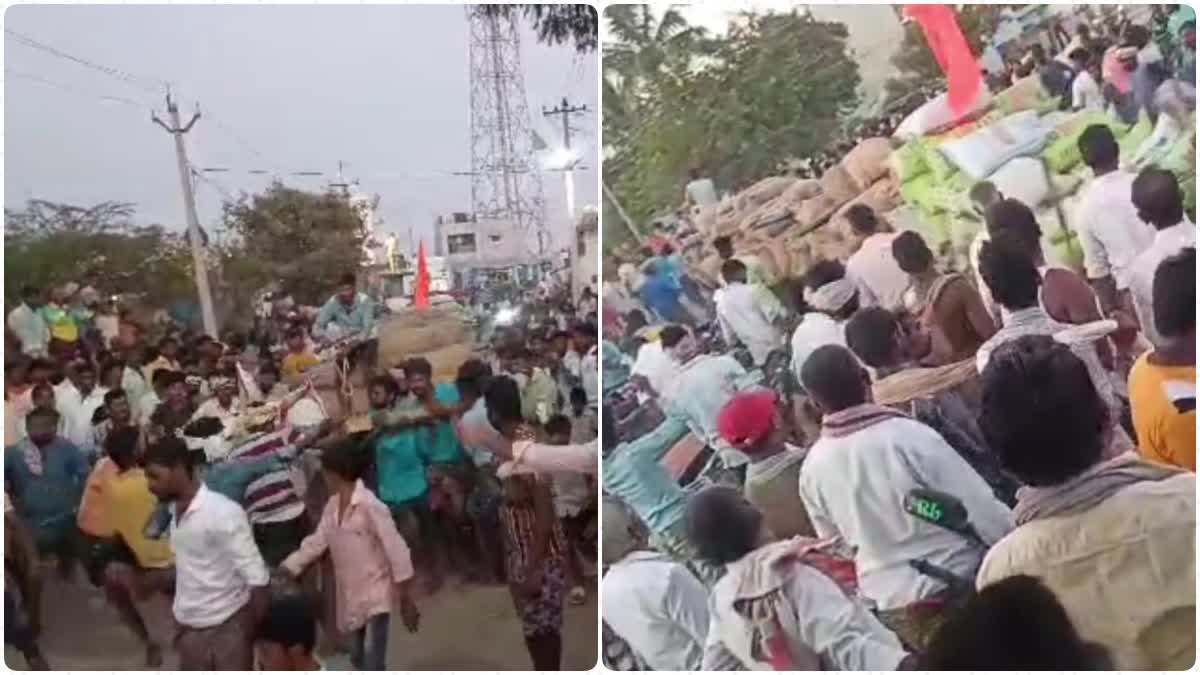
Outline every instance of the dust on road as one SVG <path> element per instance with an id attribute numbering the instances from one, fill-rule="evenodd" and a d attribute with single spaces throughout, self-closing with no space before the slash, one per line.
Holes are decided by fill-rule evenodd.
<path id="1" fill-rule="evenodd" d="M 398 670 L 532 670 L 524 645 L 519 624 L 506 586 L 448 585 L 432 597 L 423 598 L 419 603 L 422 615 L 421 630 L 410 636 L 398 620 L 393 621 L 389 645 L 388 669 Z M 119 622 L 116 612 L 105 603 L 102 592 L 88 585 L 63 582 L 51 573 L 45 579 L 42 648 L 51 667 L 56 670 L 96 670 L 115 671 L 144 670 L 142 648 L 129 630 Z M 563 670 L 589 670 L 596 664 L 598 635 L 596 598 L 593 592 L 584 606 L 568 606 L 565 612 Z M 151 632 L 167 648 L 172 627 L 169 600 L 160 596 L 141 608 Z M 27 670 L 24 660 L 13 648 L 5 648 L 5 662 L 11 670 Z M 167 649 L 163 671 L 178 668 L 175 654 Z M 346 658 L 327 659 L 327 668 L 349 668 Z"/>

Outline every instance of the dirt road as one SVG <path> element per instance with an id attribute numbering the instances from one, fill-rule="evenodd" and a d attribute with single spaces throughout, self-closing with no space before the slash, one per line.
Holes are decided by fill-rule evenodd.
<path id="1" fill-rule="evenodd" d="M 507 587 L 448 586 L 435 595 L 421 600 L 422 624 L 419 633 L 409 635 L 398 620 L 393 622 L 389 646 L 389 670 L 532 670 L 532 666 L 527 655 Z M 82 584 L 61 582 L 51 574 L 47 578 L 44 601 L 44 628 L 41 643 L 47 659 L 54 670 L 98 670 L 115 671 L 144 669 L 140 645 L 105 602 L 101 591 Z M 564 630 L 563 670 L 587 670 L 597 663 L 597 610 L 594 592 L 585 606 L 567 608 Z M 167 644 L 171 624 L 168 600 L 160 597 L 145 607 L 151 632 Z M 5 649 L 5 663 L 13 670 L 27 670 L 24 659 L 11 648 Z M 326 659 L 328 669 L 349 669 L 348 660 L 341 656 Z M 178 667 L 174 653 L 167 653 L 164 670 Z"/>

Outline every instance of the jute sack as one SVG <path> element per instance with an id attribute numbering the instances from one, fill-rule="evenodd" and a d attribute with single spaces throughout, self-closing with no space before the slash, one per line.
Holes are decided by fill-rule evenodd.
<path id="1" fill-rule="evenodd" d="M 783 176 L 771 176 L 759 181 L 748 188 L 742 193 L 752 205 L 761 205 L 774 199 L 782 194 L 797 182 L 795 178 Z"/>
<path id="2" fill-rule="evenodd" d="M 830 224 L 842 230 L 849 235 L 852 231 L 845 217 L 848 210 L 856 205 L 864 205 L 870 208 L 879 216 L 894 209 L 903 202 L 894 182 L 889 178 L 882 178 L 862 193 L 838 209 Z"/>
<path id="3" fill-rule="evenodd" d="M 760 244 L 753 252 L 760 262 L 766 277 L 776 281 L 782 280 L 790 276 L 790 256 L 782 240 L 772 240 Z"/>
<path id="4" fill-rule="evenodd" d="M 849 201 L 862 192 L 862 187 L 840 163 L 826 171 L 820 181 L 823 196 L 830 199 L 837 207 Z"/>
<path id="5" fill-rule="evenodd" d="M 846 261 L 856 248 L 857 241 L 836 227 L 825 226 L 811 232 L 808 237 L 814 259 Z"/>
<path id="6" fill-rule="evenodd" d="M 789 204 L 796 205 L 821 194 L 821 184 L 819 180 L 813 179 L 799 179 L 780 196 Z"/>
<path id="7" fill-rule="evenodd" d="M 888 159 L 892 151 L 891 141 L 886 138 L 876 137 L 863 140 L 842 159 L 841 164 L 858 185 L 870 185 L 888 173 Z"/>
<path id="8" fill-rule="evenodd" d="M 803 202 L 793 209 L 793 216 L 797 226 L 803 230 L 817 226 L 835 212 L 838 205 L 826 195 L 821 194 Z"/>
<path id="9" fill-rule="evenodd" d="M 445 345 L 469 341 L 468 329 L 459 318 L 447 310 L 435 308 L 407 310 L 379 327 L 379 364 L 389 367 L 415 355 L 436 350 Z"/>
<path id="10" fill-rule="evenodd" d="M 784 244 L 787 248 L 789 264 L 788 277 L 795 279 L 802 279 L 812 265 L 813 255 L 810 238 L 806 236 L 799 236 L 784 240 Z"/>
<path id="11" fill-rule="evenodd" d="M 474 350 L 472 345 L 468 343 L 455 343 L 414 356 L 420 356 L 429 361 L 432 367 L 432 380 L 436 383 L 452 382 L 456 379 L 460 366 L 474 356 Z"/>

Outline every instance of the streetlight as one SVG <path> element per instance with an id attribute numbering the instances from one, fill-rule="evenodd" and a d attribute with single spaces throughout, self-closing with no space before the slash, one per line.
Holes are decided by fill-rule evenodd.
<path id="1" fill-rule="evenodd" d="M 581 159 L 577 151 L 568 147 L 557 147 L 545 158 L 544 165 L 547 169 L 562 171 L 564 176 L 565 200 L 568 219 L 569 241 L 569 285 L 573 299 L 575 295 L 575 275 L 578 233 L 576 229 L 575 210 L 575 188 L 573 178 L 573 173 Z"/>

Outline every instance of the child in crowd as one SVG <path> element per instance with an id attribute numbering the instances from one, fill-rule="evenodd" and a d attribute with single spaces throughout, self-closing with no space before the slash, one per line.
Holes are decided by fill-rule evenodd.
<path id="1" fill-rule="evenodd" d="M 552 482 L 555 514 L 561 523 L 569 547 L 565 554 L 568 575 L 571 586 L 567 601 L 577 606 L 586 602 L 586 591 L 583 583 L 584 577 L 579 557 L 586 557 L 595 563 L 596 549 L 594 542 L 589 546 L 585 540 L 588 522 L 596 517 L 594 486 L 586 475 L 573 472 L 558 472 L 553 475 Z M 566 445 L 570 443 L 573 431 L 571 421 L 563 415 L 556 415 L 549 420 L 544 427 L 548 443 L 552 445 Z"/>
<path id="2" fill-rule="evenodd" d="M 297 326 L 288 331 L 286 339 L 288 351 L 282 362 L 281 372 L 284 378 L 298 376 L 319 363 L 319 359 L 310 349 L 307 338 L 303 329 Z"/>
<path id="3" fill-rule="evenodd" d="M 317 612 L 313 602 L 302 594 L 287 594 L 272 599 L 258 627 L 255 642 L 255 651 L 257 671 L 316 671 L 325 670 L 325 665 L 314 654 L 317 634 Z"/>
<path id="4" fill-rule="evenodd" d="M 411 593 L 412 563 L 408 546 L 397 530 L 388 507 L 365 486 L 360 478 L 367 458 L 354 439 L 324 452 L 322 456 L 323 476 L 331 495 L 314 533 L 304 539 L 299 549 L 282 562 L 282 567 L 297 579 L 305 568 L 328 551 L 332 558 L 337 589 L 336 610 L 338 629 L 353 635 L 351 660 L 356 670 L 386 671 L 387 645 L 392 607 L 398 604 L 405 627 L 415 633 L 419 624 L 419 615 Z"/>

